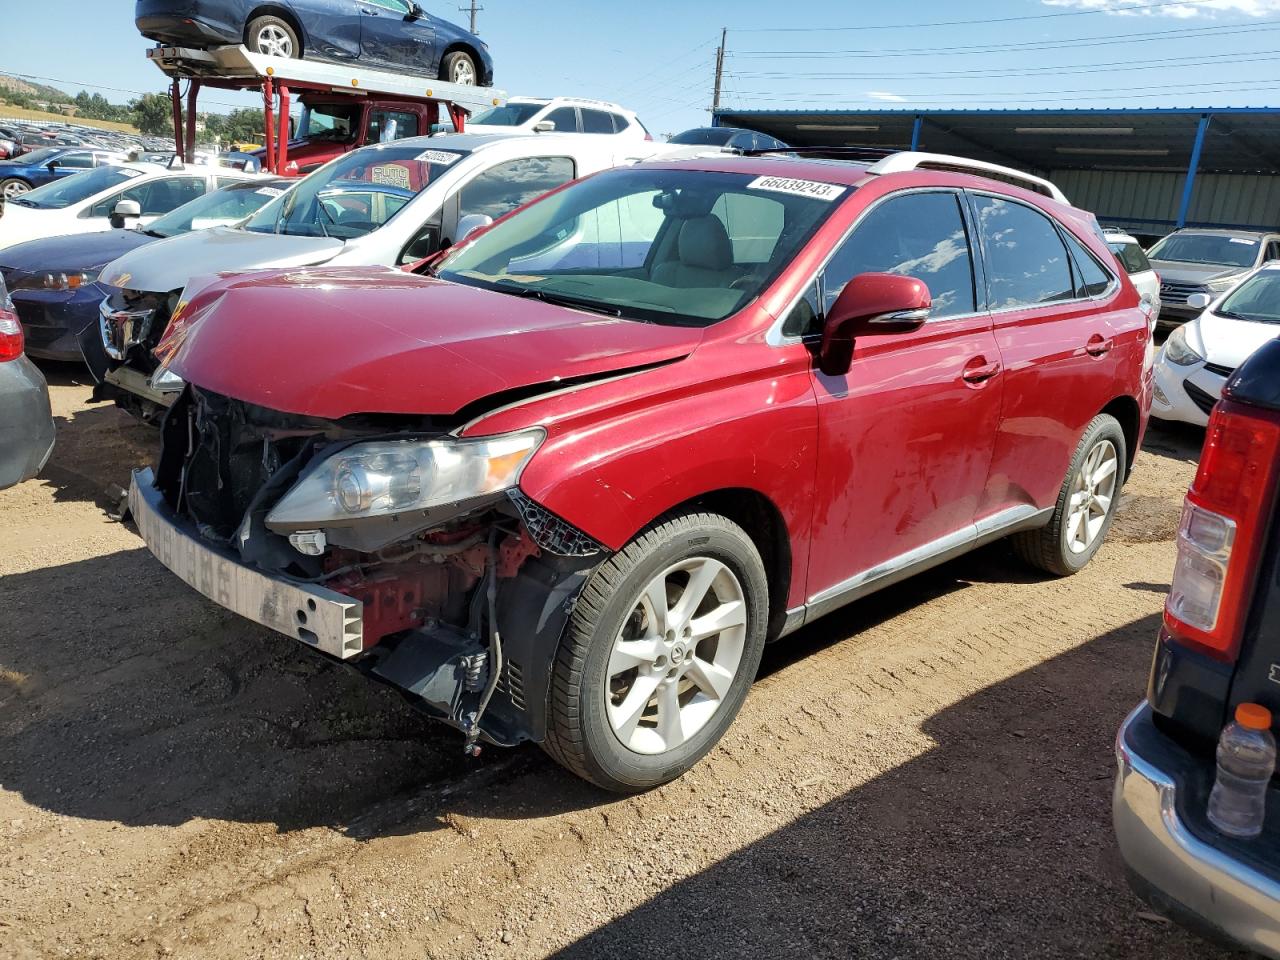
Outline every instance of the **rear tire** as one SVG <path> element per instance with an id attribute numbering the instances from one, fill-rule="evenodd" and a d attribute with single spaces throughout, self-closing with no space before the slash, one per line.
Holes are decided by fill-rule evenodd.
<path id="1" fill-rule="evenodd" d="M 252 53 L 296 59 L 302 57 L 302 48 L 297 32 L 289 22 L 277 16 L 267 15 L 255 18 L 248 24 L 245 34 L 245 44 Z"/>
<path id="2" fill-rule="evenodd" d="M 1090 423 L 1079 443 L 1064 481 L 1049 525 L 1039 529 L 1016 534 L 1010 539 L 1016 552 L 1025 562 L 1058 576 L 1071 576 L 1083 569 L 1101 547 L 1115 515 L 1128 462 L 1125 436 L 1118 422 L 1111 415 L 1101 414 Z"/>
<path id="3" fill-rule="evenodd" d="M 768 619 L 768 588 L 764 566 L 753 542 L 740 527 L 718 514 L 690 513 L 664 518 L 646 530 L 596 570 L 578 600 L 553 666 L 549 723 L 544 748 L 556 761 L 581 777 L 608 790 L 630 794 L 659 786 L 684 774 L 716 744 L 738 713 L 758 670 Z"/>
<path id="4" fill-rule="evenodd" d="M 480 75 L 476 62 L 470 54 L 463 51 L 456 51 L 447 55 L 442 62 L 441 66 L 440 77 L 442 81 L 468 86 L 477 86 L 480 82 Z"/>
<path id="5" fill-rule="evenodd" d="M 13 178 L 10 178 L 0 181 L 0 198 L 7 200 L 21 196 L 31 190 L 31 186 L 21 179 Z"/>

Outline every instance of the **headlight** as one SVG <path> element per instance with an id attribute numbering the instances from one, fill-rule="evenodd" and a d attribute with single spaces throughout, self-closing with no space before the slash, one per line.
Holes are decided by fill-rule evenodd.
<path id="1" fill-rule="evenodd" d="M 1223 292 L 1235 285 L 1239 278 L 1233 276 L 1213 280 L 1206 283 L 1207 291 L 1213 294 L 1218 294 Z"/>
<path id="2" fill-rule="evenodd" d="M 1179 327 L 1169 337 L 1165 345 L 1165 358 L 1175 365 L 1188 366 L 1198 362 L 1202 362 L 1205 358 L 1188 345 L 1185 333 L 1185 327 Z"/>
<path id="3" fill-rule="evenodd" d="M 266 518 L 268 525 L 289 528 L 323 526 L 334 522 L 402 514 L 472 500 L 514 488 L 521 472 L 546 435 L 541 429 L 476 440 L 382 441 L 354 444 L 326 458 L 287 493 Z"/>
<path id="4" fill-rule="evenodd" d="M 76 290 L 94 283 L 98 280 L 99 273 L 94 271 L 84 271 L 71 273 L 47 273 L 43 275 L 42 284 L 44 289 L 64 291 L 69 290 Z"/>

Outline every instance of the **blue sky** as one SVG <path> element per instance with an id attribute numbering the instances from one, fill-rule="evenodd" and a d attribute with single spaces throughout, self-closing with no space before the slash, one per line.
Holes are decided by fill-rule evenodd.
<path id="1" fill-rule="evenodd" d="M 714 57 L 722 26 L 730 29 L 724 101 L 729 106 L 773 108 L 1016 106 L 1219 106 L 1280 104 L 1280 0 L 1186 0 L 1180 4 L 1151 0 L 988 0 L 964 4 L 941 0 L 870 4 L 836 0 L 680 0 L 620 3 L 615 0 L 485 0 L 479 26 L 496 59 L 499 85 L 512 94 L 586 96 L 614 100 L 635 109 L 655 133 L 673 132 L 708 121 Z M 163 87 L 162 77 L 143 57 L 148 44 L 132 26 L 132 0 L 59 0 L 44 17 L 30 4 L 0 32 L 0 71 L 50 78 L 72 93 L 83 87 L 118 102 Z M 256 105 L 258 97 L 209 90 L 201 106 Z M 430 12 L 460 21 L 458 2 L 422 1 Z"/>

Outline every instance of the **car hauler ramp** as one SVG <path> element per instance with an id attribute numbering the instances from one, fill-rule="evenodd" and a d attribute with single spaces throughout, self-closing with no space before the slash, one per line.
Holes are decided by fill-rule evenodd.
<path id="1" fill-rule="evenodd" d="M 369 69 L 357 64 L 335 64 L 254 54 L 242 45 L 205 50 L 161 45 L 147 51 L 148 58 L 172 80 L 172 97 L 177 154 L 190 163 L 194 154 L 196 110 L 199 91 L 204 87 L 241 90 L 260 89 L 264 100 L 266 161 L 263 168 L 277 174 L 287 173 L 290 97 L 295 91 L 312 91 L 356 97 L 374 97 L 432 105 L 439 123 L 439 107 L 444 106 L 458 131 L 464 131 L 467 115 L 507 102 L 505 92 L 491 88 L 462 85 L 411 74 Z M 182 82 L 187 83 L 185 125 L 183 121 Z"/>

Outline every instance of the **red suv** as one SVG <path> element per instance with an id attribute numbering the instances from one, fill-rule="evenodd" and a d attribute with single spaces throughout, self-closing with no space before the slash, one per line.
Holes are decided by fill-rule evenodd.
<path id="1" fill-rule="evenodd" d="M 180 577 L 223 605 L 403 689 L 416 705 L 466 732 L 468 747 L 534 740 L 574 772 L 612 790 L 642 790 L 675 778 L 711 749 L 742 705 L 766 643 L 864 595 L 989 541 L 1010 535 L 1025 559 L 1059 576 L 1080 570 L 1103 540 L 1148 419 L 1152 357 L 1147 314 L 1089 215 L 1071 207 L 1047 181 L 954 158 L 902 153 L 872 164 L 739 156 L 635 166 L 582 179 L 476 233 L 417 274 L 376 269 L 259 272 L 187 290 L 159 354 L 190 385 L 167 417 L 159 468 L 134 476 L 132 511 L 151 550 Z"/>

